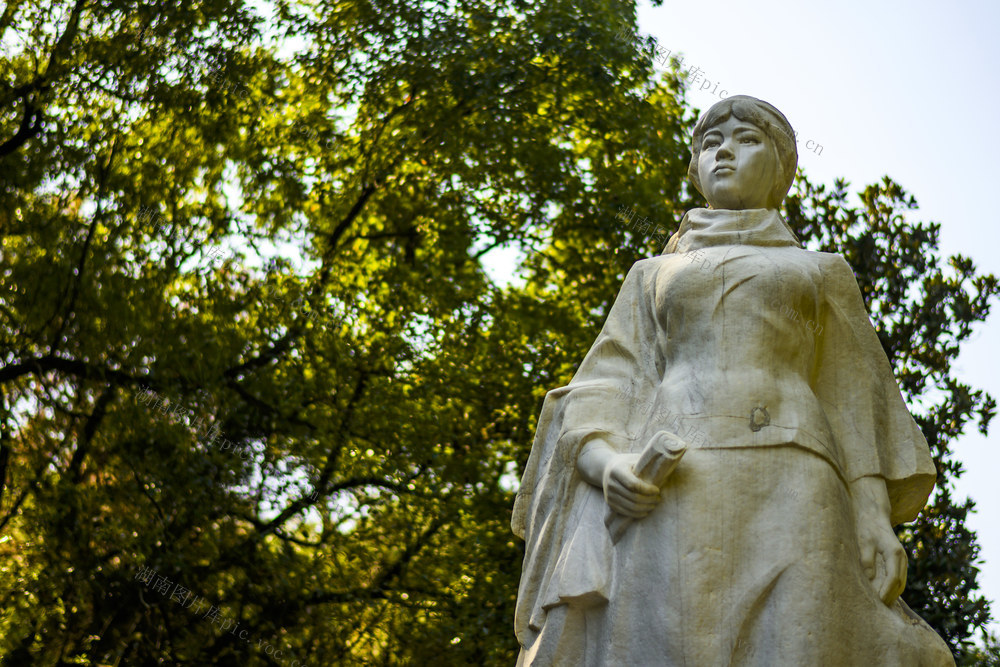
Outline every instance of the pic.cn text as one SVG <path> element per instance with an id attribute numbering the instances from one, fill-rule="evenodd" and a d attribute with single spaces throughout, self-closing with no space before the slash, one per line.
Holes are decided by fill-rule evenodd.
<path id="1" fill-rule="evenodd" d="M 720 88 L 720 81 L 709 79 L 705 70 L 698 66 L 689 66 L 685 72 L 683 66 L 685 56 L 681 55 L 679 59 L 671 50 L 659 45 L 654 38 L 654 43 L 651 49 L 651 56 L 654 61 L 664 66 L 673 60 L 682 76 L 682 80 L 689 85 L 691 90 L 696 90 L 701 93 L 705 92 L 721 100 L 727 99 L 731 92 L 725 88 Z M 619 39 L 634 40 L 636 36 L 629 25 L 621 25 L 617 35 Z M 821 156 L 824 147 L 814 140 L 808 139 L 805 143 L 805 150 Z M 797 132 L 794 132 L 797 146 L 801 141 Z"/>

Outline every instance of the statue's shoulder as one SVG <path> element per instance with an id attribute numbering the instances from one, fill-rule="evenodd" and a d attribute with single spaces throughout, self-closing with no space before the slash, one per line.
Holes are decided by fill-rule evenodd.
<path id="1" fill-rule="evenodd" d="M 671 257 L 673 255 L 667 254 L 662 254 L 641 259 L 635 262 L 629 271 L 636 271 L 643 272 L 651 270 L 655 270 Z"/>
<path id="2" fill-rule="evenodd" d="M 683 255 L 672 252 L 665 252 L 660 254 L 644 258 L 637 261 L 632 265 L 632 271 L 643 272 L 656 272 L 669 263 L 673 262 L 682 261 Z"/>
<path id="3" fill-rule="evenodd" d="M 638 260 L 628 269 L 621 285 L 618 299 L 622 294 L 634 291 L 644 291 L 651 288 L 655 282 L 658 269 L 662 262 L 662 256 L 655 256 Z"/>
<path id="4" fill-rule="evenodd" d="M 654 274 L 663 263 L 664 256 L 658 255 L 637 260 L 628 270 L 626 274 L 626 278 L 631 277 L 641 277 L 639 276 Z"/>
<path id="5" fill-rule="evenodd" d="M 843 256 L 838 253 L 811 251 L 803 251 L 810 253 L 815 256 L 820 269 L 825 273 L 836 275 L 845 276 L 855 277 L 853 269 Z"/>

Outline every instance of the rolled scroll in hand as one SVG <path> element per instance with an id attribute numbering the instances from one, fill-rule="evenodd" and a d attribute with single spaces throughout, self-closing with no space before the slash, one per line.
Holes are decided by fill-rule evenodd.
<path id="1" fill-rule="evenodd" d="M 687 448 L 687 443 L 679 437 L 666 431 L 659 431 L 649 439 L 632 471 L 643 481 L 662 488 L 669 476 L 679 463 Z M 604 522 L 610 534 L 613 543 L 617 544 L 627 528 L 633 522 L 632 518 L 617 513 L 608 507 Z"/>

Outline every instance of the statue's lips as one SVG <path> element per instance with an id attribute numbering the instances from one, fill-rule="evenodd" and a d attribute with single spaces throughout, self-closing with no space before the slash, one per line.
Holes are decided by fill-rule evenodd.
<path id="1" fill-rule="evenodd" d="M 731 165 L 718 165 L 713 171 L 714 174 L 734 173 L 736 168 Z"/>

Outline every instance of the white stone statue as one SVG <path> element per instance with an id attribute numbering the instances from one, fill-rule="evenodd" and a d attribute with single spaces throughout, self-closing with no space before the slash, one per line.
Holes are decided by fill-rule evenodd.
<path id="1" fill-rule="evenodd" d="M 733 96 L 713 106 L 695 126 L 689 176 L 712 208 L 689 210 L 662 255 L 638 261 L 629 272 L 603 328 L 569 385 L 548 392 L 514 510 L 512 529 L 527 542 L 514 625 L 522 649 L 517 665 L 722 667 L 728 665 L 909 667 L 955 665 L 946 643 L 898 597 L 905 587 L 906 557 L 891 527 L 917 517 L 937 477 L 927 443 L 906 407 L 872 325 L 850 266 L 838 255 L 804 250 L 777 211 L 793 180 L 798 158 L 792 128 L 777 108 L 749 96 Z"/>

